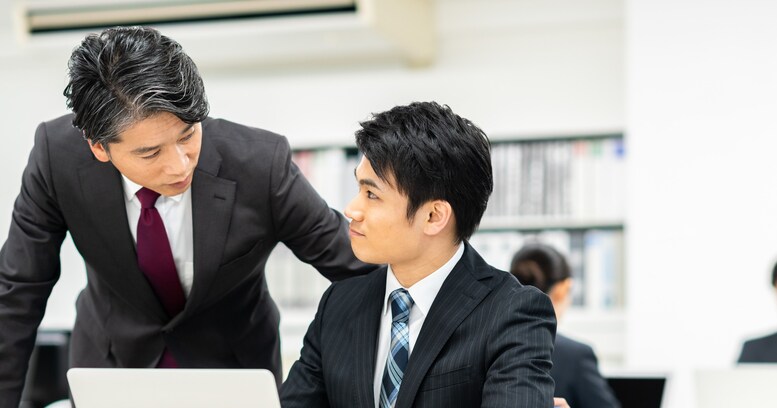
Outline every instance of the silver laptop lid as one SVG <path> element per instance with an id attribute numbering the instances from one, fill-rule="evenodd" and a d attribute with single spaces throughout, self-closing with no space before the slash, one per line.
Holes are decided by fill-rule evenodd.
<path id="1" fill-rule="evenodd" d="M 695 374 L 696 406 L 700 408 L 761 407 L 777 407 L 777 396 L 767 390 L 777 383 L 777 364 L 747 364 L 730 368 L 708 369 L 698 369 Z"/>
<path id="2" fill-rule="evenodd" d="M 270 371 L 261 369 L 124 369 L 72 368 L 66 373 L 73 399 L 78 408 L 207 408 L 218 407 L 241 408 L 280 408 L 280 404 L 275 379 Z"/>

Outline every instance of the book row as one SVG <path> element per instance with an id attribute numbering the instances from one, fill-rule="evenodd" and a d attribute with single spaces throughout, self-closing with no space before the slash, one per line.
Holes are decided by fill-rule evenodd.
<path id="1" fill-rule="evenodd" d="M 520 225 L 523 220 L 586 220 L 594 225 L 599 220 L 618 220 L 623 218 L 625 190 L 625 152 L 622 137 L 502 143 L 492 145 L 492 163 L 494 179 L 494 190 L 483 220 L 483 225 Z M 357 191 L 353 173 L 359 159 L 357 155 L 342 148 L 299 151 L 294 153 L 293 160 L 307 178 L 332 208 L 341 212 Z"/>
<path id="2" fill-rule="evenodd" d="M 590 311 L 620 310 L 625 306 L 624 283 L 624 247 L 622 230 L 554 230 L 531 234 L 515 232 L 499 232 L 477 233 L 470 239 L 470 243 L 490 265 L 509 272 L 511 258 L 525 243 L 541 242 L 553 246 L 566 256 L 572 269 L 573 285 L 573 306 Z M 289 249 L 281 244 L 274 251 L 266 267 L 268 286 L 276 301 L 281 307 L 292 308 L 315 308 L 321 296 L 329 285 L 329 281 L 324 278 L 312 267 L 299 261 Z"/>
<path id="3" fill-rule="evenodd" d="M 606 310 L 619 310 L 625 306 L 624 267 L 624 240 L 623 231 L 618 229 L 606 230 L 553 230 L 536 233 L 500 232 L 477 233 L 471 238 L 470 243 L 490 265 L 509 272 L 512 256 L 525 244 L 539 242 L 553 246 L 566 257 L 570 266 L 573 280 L 572 293 L 572 305 L 589 311 Z"/>
<path id="4" fill-rule="evenodd" d="M 493 222 L 497 220 L 512 220 L 523 217 L 534 218 L 538 217 L 594 220 L 607 219 L 621 219 L 624 213 L 625 165 L 623 140 L 619 138 L 591 139 L 506 143 L 495 144 L 492 149 L 492 162 L 494 177 L 494 190 L 483 222 Z"/>

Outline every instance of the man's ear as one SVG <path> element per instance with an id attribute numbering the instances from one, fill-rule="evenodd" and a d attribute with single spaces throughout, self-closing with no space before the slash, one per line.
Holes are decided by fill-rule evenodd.
<path id="1" fill-rule="evenodd" d="M 102 143 L 98 142 L 94 142 L 90 140 L 86 140 L 90 148 L 96 159 L 102 162 L 110 162 L 110 155 L 107 149 L 103 145 Z"/>
<path id="2" fill-rule="evenodd" d="M 423 205 L 422 210 L 425 216 L 424 223 L 424 232 L 428 235 L 438 235 L 449 226 L 453 226 L 453 213 L 451 205 L 447 201 L 441 200 L 433 200 Z"/>

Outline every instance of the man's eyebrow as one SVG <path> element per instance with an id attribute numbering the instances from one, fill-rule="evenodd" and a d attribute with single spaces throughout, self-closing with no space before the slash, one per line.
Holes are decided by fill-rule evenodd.
<path id="1" fill-rule="evenodd" d="M 160 144 L 155 146 L 141 147 L 135 149 L 130 152 L 133 154 L 140 155 L 154 151 L 160 148 Z M 183 135 L 190 131 L 193 128 L 194 124 L 190 124 L 184 128 L 180 133 L 180 135 Z"/>
<path id="2" fill-rule="evenodd" d="M 140 155 L 154 151 L 160 148 L 160 147 L 161 146 L 157 145 L 156 146 L 140 147 L 135 149 L 131 151 L 131 153 L 136 155 Z"/>
<path id="3" fill-rule="evenodd" d="M 378 190 L 382 191 L 382 190 L 377 184 L 374 180 L 370 179 L 360 179 L 359 181 L 358 179 L 359 185 L 364 185 L 372 187 Z"/>
<path id="4" fill-rule="evenodd" d="M 360 186 L 363 185 L 369 186 L 381 191 L 383 191 L 382 190 L 373 179 L 359 179 L 357 174 L 356 173 L 356 168 L 354 168 L 354 177 L 357 179 Z"/>

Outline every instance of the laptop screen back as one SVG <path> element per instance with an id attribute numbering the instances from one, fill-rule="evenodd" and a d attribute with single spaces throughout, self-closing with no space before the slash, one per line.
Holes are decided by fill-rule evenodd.
<path id="1" fill-rule="evenodd" d="M 616 397 L 624 408 L 661 408 L 666 382 L 666 377 L 660 376 L 647 376 L 643 377 L 633 376 L 618 376 L 616 377 L 608 377 L 607 381 L 614 393 Z"/>
<path id="2" fill-rule="evenodd" d="M 274 376 L 268 370 L 256 369 L 118 369 L 74 368 L 69 370 L 67 376 L 74 402 L 78 408 L 210 408 L 214 407 L 249 408 L 281 408 Z"/>

